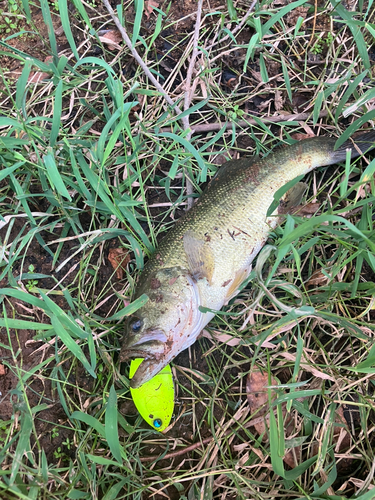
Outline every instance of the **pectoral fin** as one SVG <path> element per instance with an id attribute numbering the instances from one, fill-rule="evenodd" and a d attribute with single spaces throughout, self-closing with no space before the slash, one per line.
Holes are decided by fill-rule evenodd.
<path id="1" fill-rule="evenodd" d="M 301 202 L 304 194 L 307 188 L 307 184 L 302 182 L 298 182 L 290 189 L 285 193 L 284 197 L 280 200 L 280 204 L 278 208 L 278 214 L 286 214 L 290 212 L 294 208 L 298 206 Z"/>
<path id="2" fill-rule="evenodd" d="M 191 231 L 187 231 L 184 235 L 183 240 L 190 271 L 192 275 L 196 280 L 204 278 L 211 284 L 211 282 L 214 270 L 214 257 L 211 249 L 208 243 L 203 241 Z"/>

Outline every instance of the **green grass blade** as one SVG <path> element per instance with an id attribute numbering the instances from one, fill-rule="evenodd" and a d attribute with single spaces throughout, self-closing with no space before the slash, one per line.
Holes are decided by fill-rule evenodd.
<path id="1" fill-rule="evenodd" d="M 274 472 L 280 476 L 284 478 L 285 476 L 285 471 L 284 467 L 283 460 L 279 453 L 279 431 L 284 432 L 283 425 L 279 430 L 273 410 L 271 409 L 269 415 L 270 445 L 270 452 L 272 467 Z"/>
<path id="2" fill-rule="evenodd" d="M 291 11 L 305 4 L 309 0 L 299 0 L 288 4 L 277 12 L 273 14 L 272 15 L 270 19 L 263 25 L 262 32 L 262 36 L 266 35 L 269 31 L 274 25 L 277 22 L 283 17 Z"/>
<path id="3" fill-rule="evenodd" d="M 147 295 L 143 294 L 135 300 L 130 304 L 113 315 L 107 318 L 108 321 L 116 321 L 125 317 L 133 314 L 139 309 L 145 305 L 149 299 Z"/>
<path id="4" fill-rule="evenodd" d="M 111 487 L 105 494 L 102 499 L 103 500 L 115 500 L 119 498 L 119 495 L 121 491 L 125 484 L 129 483 L 129 478 L 124 478 L 116 484 L 112 486 Z"/>
<path id="5" fill-rule="evenodd" d="M 290 80 L 287 66 L 286 62 L 284 58 L 285 57 L 281 57 L 282 69 L 284 79 L 288 97 L 291 103 L 292 103 L 292 93 Z"/>
<path id="6" fill-rule="evenodd" d="M 135 10 L 136 14 L 133 26 L 132 46 L 135 47 L 137 41 L 139 37 L 139 33 L 141 28 L 141 23 L 143 14 L 144 6 L 144 0 L 135 0 L 134 2 Z"/>
<path id="7" fill-rule="evenodd" d="M 353 14 L 347 11 L 342 4 L 338 3 L 333 0 L 331 2 L 339 16 L 344 20 L 343 22 L 348 25 L 352 33 L 354 42 L 356 43 L 360 59 L 362 63 L 366 69 L 370 69 L 371 65 L 368 54 L 365 40 L 360 30 L 360 26 L 353 18 Z"/>
<path id="8" fill-rule="evenodd" d="M 5 327 L 17 329 L 42 330 L 51 330 L 52 326 L 48 324 L 29 321 L 9 318 L 5 319 L 0 317 L 0 326 Z"/>
<path id="9" fill-rule="evenodd" d="M 131 127 L 129 121 L 129 113 L 132 107 L 138 103 L 136 102 L 132 102 L 124 104 L 120 114 L 125 116 L 122 116 L 120 121 L 111 135 L 103 153 L 102 148 L 104 148 L 104 144 L 108 138 L 108 133 L 111 126 L 114 121 L 106 124 L 104 128 L 100 138 L 98 142 L 98 154 L 102 167 L 112 152 L 116 142 L 120 134 L 125 128 L 130 131 Z"/>
<path id="10" fill-rule="evenodd" d="M 24 165 L 25 161 L 21 161 L 19 162 L 14 164 L 13 166 L 4 168 L 0 172 L 0 181 L 1 181 L 6 178 L 13 172 L 18 169 L 19 169 L 20 166 Z"/>
<path id="11" fill-rule="evenodd" d="M 55 190 L 62 196 L 66 198 L 70 201 L 72 201 L 71 197 L 64 184 L 62 177 L 61 177 L 56 164 L 54 158 L 51 153 L 49 153 L 43 157 L 43 159 L 46 169 L 46 173 L 51 186 Z"/>
<path id="12" fill-rule="evenodd" d="M 335 123 L 337 123 L 341 113 L 345 105 L 349 99 L 352 95 L 352 94 L 356 92 L 358 87 L 361 82 L 366 76 L 368 74 L 368 70 L 365 70 L 352 81 L 349 85 L 347 89 L 341 99 L 336 108 L 335 117 Z M 351 72 L 349 72 L 348 76 L 348 80 L 349 80 L 351 76 Z"/>
<path id="13" fill-rule="evenodd" d="M 101 67 L 106 70 L 107 74 L 110 75 L 116 76 L 114 71 L 109 64 L 105 62 L 105 61 L 95 57 L 89 56 L 79 60 L 74 66 L 73 68 L 74 70 L 78 68 L 79 66 L 87 64 L 92 66 L 90 68 L 94 69 L 98 67 Z"/>
<path id="14" fill-rule="evenodd" d="M 79 56 L 75 42 L 72 32 L 70 24 L 68 7 L 67 0 L 59 0 L 58 5 L 60 16 L 61 21 L 64 31 L 66 37 L 70 47 L 77 61 L 79 60 Z"/>
<path id="15" fill-rule="evenodd" d="M 362 174 L 359 182 L 360 184 L 369 182 L 373 179 L 375 172 L 375 160 L 374 158 L 366 168 Z"/>
<path id="16" fill-rule="evenodd" d="M 88 414 L 84 413 L 80 411 L 75 411 L 71 414 L 70 419 L 75 419 L 80 421 L 91 427 L 103 438 L 105 438 L 106 432 L 105 434 L 105 429 L 104 425 L 99 422 L 96 418 Z"/>
<path id="17" fill-rule="evenodd" d="M 50 138 L 50 144 L 53 148 L 58 137 L 61 123 L 62 107 L 63 80 L 60 80 L 56 88 L 55 95 L 53 113 L 53 117 Z"/>
<path id="18" fill-rule="evenodd" d="M 96 368 L 91 366 L 88 361 L 82 350 L 79 346 L 73 339 L 56 316 L 52 315 L 51 320 L 52 325 L 56 334 L 67 348 L 82 364 L 88 372 L 93 378 L 97 378 L 94 370 Z"/>
<path id="19" fill-rule="evenodd" d="M 194 113 L 203 107 L 207 105 L 209 99 L 207 98 L 190 107 L 186 110 L 185 110 L 181 113 L 180 114 L 170 118 L 162 125 L 164 126 L 168 126 L 177 121 L 181 120 L 183 117 L 188 116 Z"/>
<path id="20" fill-rule="evenodd" d="M 87 339 L 90 335 L 91 337 L 91 333 L 86 332 L 74 321 L 52 300 L 43 292 L 40 289 L 39 292 L 45 304 L 45 309 L 47 308 L 46 312 L 51 314 L 57 317 L 61 323 L 63 325 L 67 328 L 78 338 L 83 339 Z"/>
<path id="21" fill-rule="evenodd" d="M 50 43 L 52 53 L 57 59 L 58 52 L 57 48 L 57 44 L 55 36 L 55 32 L 50 11 L 48 1 L 46 0 L 40 0 L 40 4 L 44 21 L 48 29 L 48 35 Z"/>
<path id="22" fill-rule="evenodd" d="M 79 13 L 82 17 L 85 22 L 86 25 L 91 29 L 92 29 L 92 26 L 90 18 L 87 13 L 85 9 L 81 0 L 72 0 L 74 5 L 77 9 Z"/>
<path id="23" fill-rule="evenodd" d="M 268 83 L 269 82 L 269 78 L 268 73 L 263 54 L 261 52 L 259 61 L 260 67 L 260 72 L 262 80 L 264 83 Z"/>
<path id="24" fill-rule="evenodd" d="M 250 58 L 253 59 L 256 46 L 260 39 L 260 37 L 259 33 L 254 33 L 256 34 L 253 34 L 249 42 L 244 62 L 243 71 L 245 72 L 247 68 Z"/>
<path id="25" fill-rule="evenodd" d="M 118 410 L 117 405 L 117 396 L 113 384 L 110 389 L 109 395 L 106 407 L 105 420 L 105 428 L 106 438 L 110 449 L 112 454 L 116 460 L 120 463 L 122 463 L 122 448 L 120 445 L 118 431 L 118 421 L 117 414 Z"/>
<path id="26" fill-rule="evenodd" d="M 357 99 L 355 103 L 354 103 L 344 110 L 343 114 L 344 118 L 355 112 L 359 110 L 359 108 L 363 107 L 365 109 L 364 107 L 368 102 L 373 100 L 375 96 L 375 89 L 369 89 L 368 91 L 364 93 L 361 97 Z M 367 71 L 363 73 L 367 74 Z M 358 76 L 356 80 L 359 78 Z"/>
<path id="27" fill-rule="evenodd" d="M 163 138 L 168 138 L 182 145 L 185 149 L 187 151 L 195 158 L 200 168 L 200 178 L 201 182 L 206 182 L 207 174 L 207 167 L 205 163 L 199 153 L 193 145 L 185 139 L 173 133 L 166 132 L 164 133 L 157 134 L 157 137 Z"/>
<path id="28" fill-rule="evenodd" d="M 375 110 L 371 110 L 362 116 L 352 123 L 338 139 L 335 144 L 335 149 L 337 149 L 356 132 L 360 129 L 360 127 L 368 121 L 373 120 L 375 117 Z"/>
<path id="29" fill-rule="evenodd" d="M 20 77 L 17 82 L 16 89 L 16 108 L 21 109 L 24 98 L 27 91 L 27 85 L 29 76 L 31 71 L 32 61 L 30 60 L 26 60 Z M 26 119 L 26 113 L 23 113 L 23 114 Z"/>
<path id="30" fill-rule="evenodd" d="M 29 1 L 27 0 L 20 0 L 22 1 L 22 5 L 26 15 L 27 20 L 30 22 L 31 20 L 31 14 L 29 5 Z"/>
<path id="31" fill-rule="evenodd" d="M 9 483 L 12 484 L 15 482 L 20 466 L 21 466 L 24 454 L 28 454 L 31 453 L 30 438 L 33 426 L 32 416 L 26 408 L 23 408 L 23 410 L 21 413 L 21 428 L 19 438 L 13 459 L 10 478 L 9 479 Z"/>
<path id="32" fill-rule="evenodd" d="M 315 101 L 313 113 L 313 121 L 314 125 L 318 122 L 322 106 L 325 95 L 323 90 L 319 90 L 318 94 Z"/>

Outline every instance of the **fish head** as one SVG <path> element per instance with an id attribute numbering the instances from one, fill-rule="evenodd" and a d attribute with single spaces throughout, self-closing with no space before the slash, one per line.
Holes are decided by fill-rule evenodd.
<path id="1" fill-rule="evenodd" d="M 159 269 L 149 274 L 137 291 L 138 295 L 145 293 L 149 299 L 146 304 L 128 319 L 122 345 L 120 356 L 121 361 L 137 358 L 145 358 L 131 380 L 131 387 L 136 388 L 148 381 L 163 369 L 174 357 L 193 343 L 201 331 L 203 314 L 199 310 L 200 303 L 198 287 L 196 282 L 189 272 L 179 267 Z"/>

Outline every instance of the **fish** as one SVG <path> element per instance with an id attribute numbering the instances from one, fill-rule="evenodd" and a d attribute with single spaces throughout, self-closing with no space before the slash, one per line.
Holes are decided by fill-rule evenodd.
<path id="1" fill-rule="evenodd" d="M 269 234 L 295 205 L 300 203 L 301 183 L 297 183 L 285 196 L 272 214 L 267 216 L 276 192 L 288 183 L 318 167 L 332 165 L 346 160 L 348 148 L 353 159 L 375 147 L 375 131 L 371 130 L 356 137 L 354 142 L 350 139 L 335 151 L 336 138 L 324 137 L 315 137 L 282 147 L 262 158 L 256 156 L 227 161 L 220 167 L 195 205 L 180 218 L 166 234 L 142 270 L 135 290 L 134 299 L 146 294 L 149 300 L 132 316 L 127 319 L 120 352 L 120 362 L 136 358 L 144 358 L 130 382 L 131 387 L 136 388 L 150 380 L 174 359 L 179 353 L 193 344 L 203 329 L 220 309 L 237 294 L 240 286 L 249 275 L 253 261 L 265 243 Z"/>

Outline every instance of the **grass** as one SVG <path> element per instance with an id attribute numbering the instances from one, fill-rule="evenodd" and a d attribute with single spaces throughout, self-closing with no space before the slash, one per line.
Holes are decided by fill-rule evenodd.
<path id="1" fill-rule="evenodd" d="M 225 159 L 249 153 L 263 155 L 282 143 L 289 144 L 300 134 L 337 135 L 339 144 L 365 124 L 373 125 L 372 18 L 373 2 L 358 2 L 355 12 L 333 2 L 257 2 L 246 23 L 240 24 L 248 7 L 238 2 L 203 4 L 198 55 L 189 84 L 186 74 L 191 57 L 196 7 L 181 14 L 175 4 L 159 3 L 152 12 L 144 1 L 122 3 L 116 14 L 126 13 L 124 26 L 135 48 L 174 106 L 169 105 L 124 46 L 121 52 L 101 40 L 99 30 L 114 28 L 105 6 L 79 0 L 37 3 L 12 0 L 7 7 L 17 13 L 17 25 L 0 41 L 0 160 L 0 279 L 1 283 L 0 390 L 0 497 L 12 499 L 173 498 L 192 499 L 374 499 L 374 348 L 375 243 L 373 235 L 374 163 L 370 157 L 310 173 L 306 203 L 314 217 L 293 214 L 272 233 L 241 293 L 213 319 L 203 336 L 173 368 L 178 391 L 172 428 L 164 435 L 147 428 L 131 403 L 126 367 L 120 367 L 117 359 L 125 316 L 135 311 L 144 298 L 130 304 L 135 278 L 160 239 Z M 259 373 L 263 384 L 257 388 L 272 409 L 265 425 L 262 405 L 250 407 L 247 398 L 248 374 Z M 124 249 L 132 257 L 120 280 L 108 262 L 108 247 Z M 298 459 L 296 468 L 283 459 L 289 449 Z M 270 124 L 267 118 L 278 114 L 297 116 Z M 224 70 L 236 76 L 229 86 L 223 79 Z M 191 100 L 184 104 L 185 83 L 191 91 Z"/>

